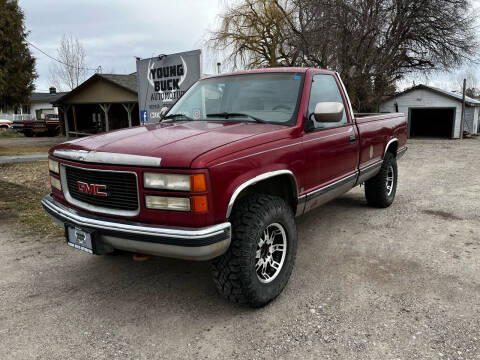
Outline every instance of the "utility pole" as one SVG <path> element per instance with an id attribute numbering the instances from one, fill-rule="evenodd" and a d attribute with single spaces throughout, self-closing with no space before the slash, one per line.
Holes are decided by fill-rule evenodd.
<path id="1" fill-rule="evenodd" d="M 464 79 L 463 84 L 462 106 L 461 118 L 460 131 L 460 139 L 463 139 L 463 135 L 465 118 L 465 107 L 466 89 L 466 79 Z"/>

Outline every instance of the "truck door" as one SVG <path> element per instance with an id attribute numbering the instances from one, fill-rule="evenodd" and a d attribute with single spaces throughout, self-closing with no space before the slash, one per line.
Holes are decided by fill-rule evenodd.
<path id="1" fill-rule="evenodd" d="M 343 97 L 336 77 L 330 74 L 313 74 L 306 121 L 306 127 L 303 140 L 306 164 L 305 175 L 305 188 L 303 194 L 306 194 L 306 203 L 305 212 L 330 200 L 353 187 L 356 179 L 359 147 L 358 132 L 346 105 L 345 108 L 342 120 L 337 123 L 320 123 L 315 121 L 313 114 L 316 104 L 320 102 L 338 102 L 346 104 Z"/>

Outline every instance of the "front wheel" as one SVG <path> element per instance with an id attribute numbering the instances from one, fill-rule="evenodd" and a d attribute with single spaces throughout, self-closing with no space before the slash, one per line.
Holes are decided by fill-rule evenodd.
<path id="1" fill-rule="evenodd" d="M 231 217 L 232 227 L 232 241 L 230 247 L 226 253 L 212 262 L 212 271 L 214 280 L 219 290 L 225 297 L 234 302 L 248 305 L 252 307 L 260 307 L 266 305 L 280 294 L 286 285 L 293 269 L 297 246 L 297 235 L 293 211 L 287 203 L 279 197 L 259 194 L 252 194 L 242 199 L 236 204 Z"/>
<path id="2" fill-rule="evenodd" d="M 398 171 L 396 158 L 394 154 L 387 152 L 384 157 L 384 160 L 381 168 L 378 174 L 365 182 L 365 194 L 367 202 L 370 206 L 381 208 L 389 207 L 393 202 L 395 197 L 398 178 Z"/>

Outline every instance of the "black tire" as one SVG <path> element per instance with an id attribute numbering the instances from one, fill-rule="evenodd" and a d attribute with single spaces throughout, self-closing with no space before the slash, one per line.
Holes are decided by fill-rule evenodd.
<path id="1" fill-rule="evenodd" d="M 59 128 L 55 128 L 53 129 L 49 129 L 48 132 L 48 136 L 50 137 L 54 137 L 58 135 L 60 131 L 60 129 Z"/>
<path id="2" fill-rule="evenodd" d="M 27 137 L 33 137 L 33 133 L 29 131 L 25 131 L 27 132 L 24 132 L 24 136 Z"/>
<path id="3" fill-rule="evenodd" d="M 395 197 L 398 179 L 398 171 L 396 158 L 394 154 L 386 152 L 382 166 L 378 174 L 365 182 L 365 194 L 368 205 L 379 208 L 385 208 L 390 206 L 393 202 Z M 393 179 L 390 183 L 391 185 L 391 189 L 388 187 L 387 180 L 391 175 L 393 172 Z"/>
<path id="4" fill-rule="evenodd" d="M 253 194 L 239 200 L 235 205 L 230 220 L 232 224 L 232 241 L 227 253 L 212 261 L 212 270 L 214 282 L 221 293 L 231 301 L 257 308 L 266 305 L 280 294 L 289 280 L 294 264 L 297 247 L 297 234 L 294 215 L 291 207 L 281 198 L 274 196 L 259 194 Z M 276 259 L 277 264 L 282 263 L 276 271 L 273 266 L 268 269 L 275 271 L 276 275 L 271 277 L 268 283 L 262 282 L 257 274 L 256 263 L 257 247 L 261 238 L 265 237 L 264 230 L 274 228 L 270 233 L 276 233 L 270 246 L 274 246 L 273 241 L 286 241 L 286 255 L 280 254 L 282 261 Z M 266 256 L 273 260 L 272 249 L 266 241 L 267 252 Z M 260 249 L 260 253 L 264 250 Z"/>

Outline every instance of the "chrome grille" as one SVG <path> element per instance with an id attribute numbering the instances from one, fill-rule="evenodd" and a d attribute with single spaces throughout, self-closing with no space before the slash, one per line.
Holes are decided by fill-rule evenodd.
<path id="1" fill-rule="evenodd" d="M 135 173 L 114 171 L 93 170 L 68 166 L 63 166 L 68 193 L 71 198 L 79 202 L 71 201 L 73 203 L 81 207 L 85 204 L 91 205 L 87 209 L 94 211 L 116 213 L 119 211 L 126 215 L 125 212 L 135 212 L 139 209 L 138 200 L 137 178 Z M 101 191 L 107 192 L 107 196 L 100 196 L 79 191 L 78 182 L 83 182 L 89 185 L 94 184 L 105 185 L 106 189 Z"/>

